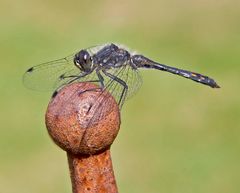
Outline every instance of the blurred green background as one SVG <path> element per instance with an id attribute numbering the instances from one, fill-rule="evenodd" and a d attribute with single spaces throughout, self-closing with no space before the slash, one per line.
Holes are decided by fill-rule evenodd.
<path id="1" fill-rule="evenodd" d="M 48 136 L 44 123 L 44 115 L 51 93 L 35 92 L 26 89 L 22 84 L 22 75 L 26 69 L 37 64 L 66 56 L 79 50 L 90 46 L 107 42 L 121 43 L 162 63 L 202 73 L 215 78 L 222 88 L 218 89 L 212 89 L 182 78 L 158 71 L 142 70 L 144 83 L 137 95 L 126 103 L 122 111 L 122 121 L 120 133 L 112 147 L 112 156 L 119 192 L 130 193 L 194 193 L 240 193 L 240 120 L 240 101 L 239 92 L 240 76 L 239 72 L 240 44 L 240 0 L 165 1 L 143 0 L 96 1 L 18 0 L 0 0 L 0 6 L 0 111 L 0 193 L 71 193 L 71 187 L 66 156 L 64 152 L 54 145 Z"/>

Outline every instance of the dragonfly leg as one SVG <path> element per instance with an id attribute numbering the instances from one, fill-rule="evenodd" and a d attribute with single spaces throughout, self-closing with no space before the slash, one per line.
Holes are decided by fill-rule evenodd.
<path id="1" fill-rule="evenodd" d="M 94 80 L 84 81 L 87 82 L 99 82 L 100 83 L 100 87 L 102 88 L 98 88 L 88 89 L 83 91 L 79 93 L 79 95 L 89 91 L 94 91 L 98 90 L 102 91 L 104 88 L 104 79 L 102 75 L 100 74 L 99 70 L 96 70 L 96 73 L 98 77 L 98 80 Z"/>
<path id="2" fill-rule="evenodd" d="M 53 92 L 52 97 L 53 98 L 57 95 L 59 90 L 65 86 L 72 83 L 77 80 L 86 76 L 87 74 L 88 76 L 88 73 L 84 73 L 80 75 L 74 75 L 64 76 L 64 74 L 59 77 L 59 78 L 63 80 L 63 79 L 70 78 L 74 78 L 72 79 L 71 79 L 59 87 Z"/>
<path id="3" fill-rule="evenodd" d="M 102 70 L 103 73 L 114 81 L 118 82 L 119 84 L 123 86 L 123 88 L 120 98 L 118 102 L 118 104 L 121 108 L 123 101 L 124 103 L 124 99 L 125 100 L 128 89 L 128 86 L 125 81 L 124 81 L 116 76 L 112 74 L 107 72 L 106 70 Z"/>
<path id="4" fill-rule="evenodd" d="M 100 85 L 103 90 L 104 86 L 104 79 L 99 70 L 97 68 L 96 73 L 97 74 L 100 84 Z"/>

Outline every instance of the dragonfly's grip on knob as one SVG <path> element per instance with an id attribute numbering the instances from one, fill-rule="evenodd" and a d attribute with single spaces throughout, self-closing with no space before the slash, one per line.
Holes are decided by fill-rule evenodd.
<path id="1" fill-rule="evenodd" d="M 93 154 L 109 147 L 114 140 L 118 132 L 120 124 L 120 116 L 118 106 L 113 97 L 107 91 L 102 91 L 95 85 L 91 83 L 73 83 L 75 84 L 68 85 L 59 91 L 53 99 L 49 103 L 46 115 L 46 125 L 49 133 L 55 143 L 65 150 L 77 154 Z"/>
<path id="2" fill-rule="evenodd" d="M 115 100 L 107 91 L 103 91 L 95 85 L 91 83 L 73 83 L 63 88 L 53 97 L 48 106 L 46 114 L 46 125 L 49 133 L 54 142 L 60 147 L 67 152 L 73 190 L 74 193 L 82 193 L 86 192 L 101 193 L 106 192 L 113 193 L 117 192 L 117 188 L 113 172 L 109 148 L 117 135 L 120 125 L 120 115 L 118 106 Z"/>

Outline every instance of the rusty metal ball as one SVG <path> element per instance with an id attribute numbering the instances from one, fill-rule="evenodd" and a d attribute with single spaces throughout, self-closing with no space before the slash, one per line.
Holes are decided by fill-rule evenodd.
<path id="1" fill-rule="evenodd" d="M 114 98 L 106 91 L 100 91 L 96 85 L 88 82 L 89 83 L 74 83 L 66 86 L 59 91 L 56 96 L 52 98 L 48 106 L 45 117 L 47 130 L 50 136 L 57 145 L 66 151 L 75 154 L 94 154 L 110 147 L 118 133 L 120 125 L 120 115 L 119 108 Z"/>

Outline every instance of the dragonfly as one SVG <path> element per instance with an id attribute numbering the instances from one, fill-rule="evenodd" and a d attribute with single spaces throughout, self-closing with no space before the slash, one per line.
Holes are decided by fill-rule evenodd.
<path id="1" fill-rule="evenodd" d="M 210 77 L 197 73 L 170 66 L 156 62 L 140 54 L 136 54 L 124 46 L 112 43 L 110 43 L 83 49 L 78 52 L 63 58 L 45 63 L 29 68 L 25 73 L 23 77 L 23 81 L 25 86 L 31 89 L 38 90 L 49 90 L 54 91 L 52 97 L 54 97 L 58 94 L 59 90 L 67 85 L 77 82 L 93 82 L 99 86 L 98 91 L 102 91 L 106 90 L 114 97 L 118 104 L 120 109 L 121 109 L 125 101 L 136 93 L 139 89 L 142 83 L 142 79 L 139 70 L 142 69 L 153 69 L 168 72 L 194 81 L 201 84 L 206 85 L 212 88 L 220 88 L 220 86 Z"/>

